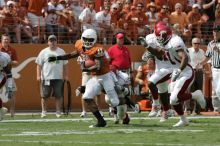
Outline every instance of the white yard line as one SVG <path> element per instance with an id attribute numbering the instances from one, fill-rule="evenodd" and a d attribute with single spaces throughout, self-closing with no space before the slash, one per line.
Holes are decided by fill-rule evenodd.
<path id="1" fill-rule="evenodd" d="M 189 133 L 193 132 L 194 133 L 203 132 L 206 130 L 199 130 L 181 129 L 175 129 L 165 130 L 161 130 L 155 129 L 157 130 L 147 129 L 139 129 L 135 128 L 129 129 L 131 128 L 121 129 L 109 129 L 105 128 L 107 129 L 99 129 L 87 131 L 75 130 L 68 130 L 52 131 L 43 131 L 45 132 L 39 131 L 26 131 L 18 133 L 3 134 L 0 136 L 13 137 L 30 136 L 46 136 L 63 135 L 83 135 L 106 134 L 123 133 L 127 134 L 140 133 L 148 133 L 153 131 L 156 132 L 182 132 L 180 133 L 191 132 Z"/>
<path id="2" fill-rule="evenodd" d="M 8 139 L 7 141 L 7 139 L 1 140 L 0 138 L 0 143 L 2 142 L 6 143 L 4 142 L 13 143 L 39 143 L 43 144 L 41 143 L 50 144 L 59 144 L 63 145 L 68 144 L 80 144 L 97 145 L 106 145 L 104 144 L 113 145 L 148 145 L 165 146 L 194 146 L 191 144 L 177 144 L 175 143 L 176 144 L 169 143 L 171 144 L 167 143 L 140 143 L 142 142 L 134 143 L 118 142 L 107 142 L 109 143 L 102 142 L 98 142 L 82 141 L 42 141 L 32 140 L 34 141 L 28 140 L 12 140 Z M 202 146 L 206 146 L 205 144 L 203 145 L 199 145 Z M 220 145 L 214 145 L 216 146 L 220 146 Z"/>
<path id="3" fill-rule="evenodd" d="M 12 120 L 14 119 L 8 120 L 4 120 L 0 121 L 0 123 L 21 123 L 21 122 L 23 123 L 28 122 L 26 123 L 37 122 L 59 122 L 76 121 L 90 121 L 95 119 L 91 118 L 73 118 L 63 119 L 59 118 L 58 120 L 58 118 L 54 119 L 42 119 L 38 118 L 40 119 L 26 119 Z M 194 117 L 186 117 L 189 119 L 220 119 L 220 116 L 196 116 Z M 161 119 L 157 117 L 157 118 L 141 117 L 131 117 L 131 120 L 150 120 Z M 171 117 L 168 119 L 179 119 L 179 117 Z M 107 120 L 114 120 L 114 118 L 104 118 Z"/>

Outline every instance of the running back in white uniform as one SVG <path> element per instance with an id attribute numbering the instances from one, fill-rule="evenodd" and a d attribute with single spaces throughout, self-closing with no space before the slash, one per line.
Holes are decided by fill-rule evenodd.
<path id="1" fill-rule="evenodd" d="M 181 59 L 178 55 L 178 50 L 184 50 L 188 56 L 188 63 L 186 67 L 182 70 L 179 76 L 174 83 L 171 83 L 171 94 L 170 101 L 171 99 L 171 104 L 175 104 L 179 102 L 178 95 L 185 93 L 192 83 L 194 79 L 194 73 L 193 69 L 190 64 L 189 65 L 190 59 L 187 50 L 187 49 L 183 41 L 179 36 L 175 35 L 174 34 L 168 43 L 167 43 L 165 47 L 168 51 L 168 53 L 170 57 L 170 61 L 172 62 L 174 70 L 179 68 L 180 67 Z"/>
<path id="2" fill-rule="evenodd" d="M 155 59 L 155 63 L 156 67 L 155 72 L 149 79 L 149 82 L 153 82 L 156 86 L 157 84 L 158 92 L 161 93 L 167 92 L 168 88 L 167 80 L 169 80 L 171 75 L 173 71 L 172 65 L 169 59 L 165 56 L 163 60 L 159 60 L 156 56 Z M 146 36 L 146 43 L 152 47 L 155 48 L 161 47 L 159 43 L 158 44 L 157 39 L 154 33 L 153 33 Z M 166 49 L 165 51 L 167 51 Z"/>

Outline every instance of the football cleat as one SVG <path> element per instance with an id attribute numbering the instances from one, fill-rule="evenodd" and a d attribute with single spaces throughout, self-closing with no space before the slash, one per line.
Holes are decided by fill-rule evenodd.
<path id="1" fill-rule="evenodd" d="M 86 118 L 87 117 L 87 113 L 83 111 L 80 115 L 81 118 Z"/>
<path id="2" fill-rule="evenodd" d="M 187 119 L 183 120 L 181 120 L 174 125 L 172 126 L 175 127 L 184 127 L 189 125 L 189 123 Z"/>
<path id="3" fill-rule="evenodd" d="M 3 120 L 5 114 L 7 113 L 8 109 L 4 107 L 3 106 L 0 110 L 0 121 Z"/>
<path id="4" fill-rule="evenodd" d="M 152 108 L 151 112 L 149 113 L 148 117 L 156 117 L 158 113 L 160 110 L 160 106 L 158 105 L 153 105 Z M 159 115 L 158 114 L 158 116 L 159 116 Z"/>
<path id="5" fill-rule="evenodd" d="M 206 105 L 206 101 L 203 94 L 201 90 L 196 90 L 196 91 L 192 93 L 192 99 L 195 99 L 200 105 L 202 109 L 205 109 Z"/>
<path id="6" fill-rule="evenodd" d="M 161 117 L 162 115 L 162 110 L 159 110 L 156 115 L 156 117 Z"/>
<path id="7" fill-rule="evenodd" d="M 42 111 L 41 116 L 41 118 L 45 118 L 47 116 L 46 113 L 47 112 Z"/>
<path id="8" fill-rule="evenodd" d="M 61 113 L 59 112 L 57 112 L 56 115 L 57 118 L 60 118 L 61 117 Z"/>
<path id="9" fill-rule="evenodd" d="M 105 120 L 101 120 L 103 121 L 98 121 L 98 123 L 94 125 L 90 125 L 89 128 L 96 128 L 103 127 L 107 127 L 107 124 Z"/>

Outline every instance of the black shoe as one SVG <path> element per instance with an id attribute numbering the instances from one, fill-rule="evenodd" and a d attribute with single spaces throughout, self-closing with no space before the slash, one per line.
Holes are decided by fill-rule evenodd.
<path id="1" fill-rule="evenodd" d="M 90 125 L 89 128 L 95 128 L 102 127 L 106 127 L 107 125 L 106 121 L 104 120 L 102 121 L 98 121 L 98 123 L 94 125 Z"/>
<path id="2" fill-rule="evenodd" d="M 130 119 L 127 113 L 126 112 L 126 117 L 124 118 L 122 123 L 125 124 L 129 124 L 130 120 Z"/>

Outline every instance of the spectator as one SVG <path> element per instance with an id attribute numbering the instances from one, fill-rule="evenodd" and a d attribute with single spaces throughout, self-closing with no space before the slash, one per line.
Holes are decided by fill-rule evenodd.
<path id="1" fill-rule="evenodd" d="M 195 37 L 193 36 L 200 38 L 201 38 L 201 25 L 203 22 L 199 9 L 200 9 L 200 5 L 198 4 L 193 4 L 192 9 L 188 14 L 187 17 L 188 24 L 188 28 L 190 28 L 192 32 L 192 37 Z"/>
<path id="2" fill-rule="evenodd" d="M 200 44 L 201 42 L 199 38 L 193 38 L 192 41 L 192 47 L 190 48 L 188 48 L 189 56 L 191 61 L 190 64 L 193 68 L 195 72 L 195 77 L 193 83 L 191 87 L 191 92 L 193 92 L 197 90 L 202 90 L 203 86 L 203 65 L 202 67 L 201 63 L 205 58 L 205 52 L 200 48 Z M 185 111 L 186 111 L 188 115 L 188 113 L 199 114 L 200 112 L 199 106 L 194 100 L 190 99 L 192 100 L 185 101 Z M 192 105 L 189 103 L 192 103 L 193 106 L 189 106 Z M 196 106 L 197 104 L 198 106 Z"/>
<path id="3" fill-rule="evenodd" d="M 7 53 L 10 57 L 12 67 L 18 65 L 18 61 L 17 54 L 16 50 L 10 46 L 10 39 L 9 35 L 5 34 L 4 33 L 1 37 L 1 43 L 0 48 L 1 52 L 3 52 Z M 10 82 L 7 82 L 10 80 L 7 80 L 6 85 L 6 91 L 9 92 L 10 90 L 11 94 L 10 99 L 9 98 L 10 104 L 10 109 L 11 117 L 14 117 L 15 111 L 15 97 L 14 92 L 18 90 L 17 89 L 14 79 L 12 78 Z M 12 81 L 12 86 L 10 87 L 9 85 Z"/>
<path id="4" fill-rule="evenodd" d="M 144 6 L 142 3 L 138 3 L 136 9 L 137 9 L 136 13 L 137 11 L 137 19 L 138 17 L 137 25 L 137 29 L 138 37 L 140 36 L 144 36 L 148 33 L 150 32 L 147 32 L 147 27 L 145 26 L 149 25 L 149 20 L 148 16 L 145 15 Z"/>
<path id="5" fill-rule="evenodd" d="M 75 28 L 77 28 L 74 32 L 75 32 L 75 33 L 74 37 L 75 36 L 74 40 L 79 38 L 80 36 L 80 34 L 81 30 L 79 29 L 77 29 L 81 27 L 81 25 L 79 20 L 79 16 L 84 9 L 80 4 L 80 1 L 78 0 L 72 0 L 72 3 L 70 5 L 71 10 L 74 16 L 74 20 L 75 20 L 74 24 Z"/>
<path id="6" fill-rule="evenodd" d="M 58 33 L 59 33 L 58 38 L 58 42 L 61 43 L 67 43 L 72 42 L 74 34 L 76 35 L 78 33 L 74 30 L 78 29 L 74 26 L 75 21 L 76 22 L 73 13 L 72 15 L 71 7 L 70 9 L 69 4 L 66 3 L 65 0 L 60 0 L 59 2 L 60 4 L 58 5 L 62 5 L 63 8 L 64 6 L 63 12 L 62 10 L 59 22 L 59 26 Z"/>
<path id="7" fill-rule="evenodd" d="M 149 21 L 149 27 L 152 28 L 153 28 L 157 20 L 157 9 L 158 9 L 157 5 L 153 2 L 151 2 L 151 3 L 147 5 L 147 12 L 144 14 L 148 17 Z"/>
<path id="8" fill-rule="evenodd" d="M 82 31 L 86 30 L 87 29 L 95 29 L 95 17 L 96 13 L 94 9 L 95 7 L 95 2 L 93 0 L 89 0 L 88 3 L 88 5 L 82 12 L 79 16 L 79 19 L 82 25 Z"/>
<path id="9" fill-rule="evenodd" d="M 40 93 L 42 98 L 41 101 L 42 110 L 41 117 L 42 118 L 46 117 L 47 107 L 47 102 L 49 97 L 51 96 L 55 97 L 56 105 L 56 116 L 58 119 L 61 115 L 61 105 L 63 94 L 63 80 L 68 80 L 67 69 L 67 61 L 60 61 L 48 62 L 48 58 L 52 56 L 64 55 L 65 54 L 64 50 L 58 47 L 57 46 L 57 39 L 55 35 L 50 35 L 48 38 L 48 47 L 42 50 L 39 54 L 36 60 L 37 66 L 37 79 L 40 83 L 41 89 Z"/>
<path id="10" fill-rule="evenodd" d="M 107 6 L 103 8 L 105 9 L 97 13 L 96 14 L 95 18 L 97 31 L 99 39 L 100 42 L 107 43 L 107 39 L 110 41 L 108 42 L 112 42 L 111 35 L 112 37 L 111 24 L 111 16 L 109 12 L 110 12 L 110 7 Z"/>
<path id="11" fill-rule="evenodd" d="M 73 13 L 75 18 L 77 18 L 78 21 L 79 14 L 80 15 L 84 8 L 81 6 L 79 0 L 72 0 L 72 4 L 71 2 L 70 7 Z"/>
<path id="12" fill-rule="evenodd" d="M 17 15 L 18 13 L 17 17 L 20 29 L 21 29 L 21 38 L 22 42 L 31 43 L 32 41 L 32 27 L 31 23 L 28 18 L 26 9 L 25 9 L 22 7 L 18 7 L 17 10 Z M 22 40 L 23 39 L 25 40 Z"/>
<path id="13" fill-rule="evenodd" d="M 202 25 L 202 31 L 204 40 L 207 44 L 210 40 L 211 42 L 210 33 L 212 32 L 213 24 L 214 20 L 215 22 L 215 10 L 216 8 L 217 0 L 203 0 L 202 5 L 203 10 L 204 14 L 204 16 L 208 17 L 207 18 L 207 22 L 206 23 Z"/>
<path id="14" fill-rule="evenodd" d="M 220 83 L 219 85 L 220 80 L 219 75 L 220 77 L 219 71 L 220 73 L 220 47 L 219 49 L 220 42 L 219 44 L 220 36 L 220 25 L 217 25 L 213 27 L 213 34 L 214 40 L 213 40 L 208 44 L 207 49 L 205 56 L 206 58 L 202 61 L 201 65 L 205 65 L 211 58 L 211 62 L 212 78 L 212 103 L 214 108 L 214 112 L 219 113 L 220 113 Z"/>
<path id="15" fill-rule="evenodd" d="M 133 0 L 133 6 L 137 6 L 138 3 L 142 3 L 144 7 L 144 10 L 146 10 L 147 3 L 148 4 L 152 1 L 150 0 Z"/>
<path id="16" fill-rule="evenodd" d="M 115 34 L 120 31 L 122 31 L 119 26 L 118 24 L 119 22 L 120 21 L 125 17 L 122 18 L 122 16 L 121 19 L 119 19 L 121 18 L 119 17 L 123 15 L 124 17 L 123 12 L 122 15 L 118 10 L 118 6 L 119 8 L 118 4 L 112 4 L 111 7 L 110 11 L 111 19 L 111 28 L 113 32 L 113 34 Z M 124 21 L 123 22 L 124 24 Z"/>
<path id="17" fill-rule="evenodd" d="M 131 8 L 131 12 L 130 12 L 125 16 L 124 31 L 125 33 L 126 31 L 126 35 L 130 38 L 134 45 L 136 43 L 138 35 L 137 30 L 138 32 L 137 26 L 139 22 L 138 15 L 136 10 L 137 10 L 135 6 L 132 6 Z"/>
<path id="18" fill-rule="evenodd" d="M 170 16 L 169 10 L 169 6 L 167 5 L 163 5 L 161 9 L 157 14 L 157 23 L 159 21 L 163 21 L 169 23 L 170 22 L 170 18 L 169 14 Z"/>
<path id="19" fill-rule="evenodd" d="M 170 24 L 174 24 L 178 23 L 180 26 L 181 31 L 185 30 L 184 29 L 187 25 L 187 17 L 186 13 L 182 11 L 183 9 L 182 5 L 179 3 L 178 2 L 175 6 L 175 11 L 171 13 L 170 18 Z"/>
<path id="20" fill-rule="evenodd" d="M 45 26 L 45 22 L 42 11 L 43 13 L 46 10 L 47 6 L 47 0 L 27 0 L 20 0 L 19 2 L 19 6 L 26 8 L 28 13 L 27 14 L 30 21 L 32 25 L 33 29 L 33 42 L 40 42 L 40 43 L 44 42 Z"/>
<path id="21" fill-rule="evenodd" d="M 104 10 L 105 7 L 111 7 L 111 1 L 109 0 L 104 0 L 103 3 L 103 4 L 100 8 L 100 10 Z"/>
<path id="22" fill-rule="evenodd" d="M 117 0 L 116 3 L 118 6 L 118 11 L 121 12 L 123 8 L 123 1 L 121 0 Z"/>
<path id="23" fill-rule="evenodd" d="M 58 5 L 57 0 L 50 0 L 50 3 L 49 1 L 48 6 L 46 10 L 48 11 L 45 12 L 45 16 L 46 30 L 46 36 L 48 37 L 50 35 L 56 35 L 57 37 L 58 33 L 58 26 L 59 18 L 62 14 L 62 12 L 64 8 L 62 5 Z"/>
<path id="24" fill-rule="evenodd" d="M 168 0 L 168 4 L 171 12 L 175 11 L 176 9 L 176 5 L 177 3 L 181 4 L 182 8 L 183 11 L 186 12 L 187 12 L 187 6 L 188 0 Z"/>
<path id="25" fill-rule="evenodd" d="M 120 16 L 122 14 L 123 15 L 127 15 L 131 10 L 131 8 L 132 4 L 130 0 L 126 0 L 124 3 L 122 11 L 120 12 Z"/>
<path id="26" fill-rule="evenodd" d="M 179 36 L 182 36 L 182 31 L 180 29 L 180 25 L 178 24 L 174 24 L 173 26 L 172 24 L 171 30 L 172 28 L 172 33 Z"/>
<path id="27" fill-rule="evenodd" d="M 14 33 L 15 33 L 16 38 L 16 42 L 19 43 L 21 43 L 21 33 L 20 26 L 18 24 L 17 15 L 18 15 L 16 10 L 15 7 L 15 2 L 13 1 L 8 1 L 5 8 L 1 11 L 1 16 L 2 14 L 4 18 L 2 20 L 2 28 L 1 28 L 4 34 L 5 33 L 9 34 Z"/>

